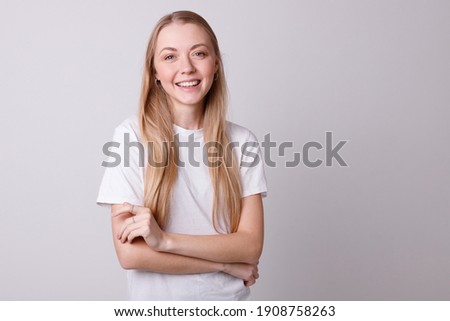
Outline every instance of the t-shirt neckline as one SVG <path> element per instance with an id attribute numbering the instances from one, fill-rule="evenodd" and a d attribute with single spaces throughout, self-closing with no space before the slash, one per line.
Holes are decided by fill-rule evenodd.
<path id="1" fill-rule="evenodd" d="M 193 137 L 199 137 L 203 136 L 203 128 L 192 130 L 194 129 L 186 129 L 175 124 L 173 124 L 173 127 L 176 133 L 180 134 L 182 136 L 188 136 L 192 134 L 195 136 Z"/>

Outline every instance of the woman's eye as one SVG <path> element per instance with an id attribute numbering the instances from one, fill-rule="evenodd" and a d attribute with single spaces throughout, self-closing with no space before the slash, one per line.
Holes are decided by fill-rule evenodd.
<path id="1" fill-rule="evenodd" d="M 203 52 L 196 52 L 195 51 L 194 56 L 201 57 L 203 57 L 207 55 Z"/>
<path id="2" fill-rule="evenodd" d="M 174 56 L 172 55 L 168 55 L 163 59 L 166 60 L 173 60 L 174 58 Z"/>

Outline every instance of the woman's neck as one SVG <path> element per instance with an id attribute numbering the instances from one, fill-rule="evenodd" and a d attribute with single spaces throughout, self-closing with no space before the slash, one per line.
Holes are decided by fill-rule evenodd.
<path id="1" fill-rule="evenodd" d="M 203 110 L 200 106 L 199 108 L 188 106 L 174 106 L 173 111 L 174 123 L 178 126 L 186 129 L 193 130 L 199 129 L 203 127 Z"/>

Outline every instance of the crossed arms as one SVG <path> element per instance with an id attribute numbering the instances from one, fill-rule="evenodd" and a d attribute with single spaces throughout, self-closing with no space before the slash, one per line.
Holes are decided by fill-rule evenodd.
<path id="1" fill-rule="evenodd" d="M 112 226 L 115 249 L 121 266 L 125 269 L 135 269 L 161 273 L 178 274 L 204 273 L 221 271 L 243 279 L 246 285 L 253 285 L 259 276 L 257 266 L 263 245 L 263 207 L 260 193 L 242 198 L 242 211 L 238 229 L 236 233 L 213 235 L 192 235 L 169 233 L 161 230 L 148 209 L 128 204 L 112 204 Z"/>

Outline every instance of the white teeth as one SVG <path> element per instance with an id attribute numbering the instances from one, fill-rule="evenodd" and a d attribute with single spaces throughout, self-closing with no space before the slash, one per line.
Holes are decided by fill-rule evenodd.
<path id="1" fill-rule="evenodd" d="M 200 81 L 196 80 L 194 81 L 186 82 L 182 82 L 176 84 L 179 86 L 184 87 L 190 87 L 198 85 Z"/>

